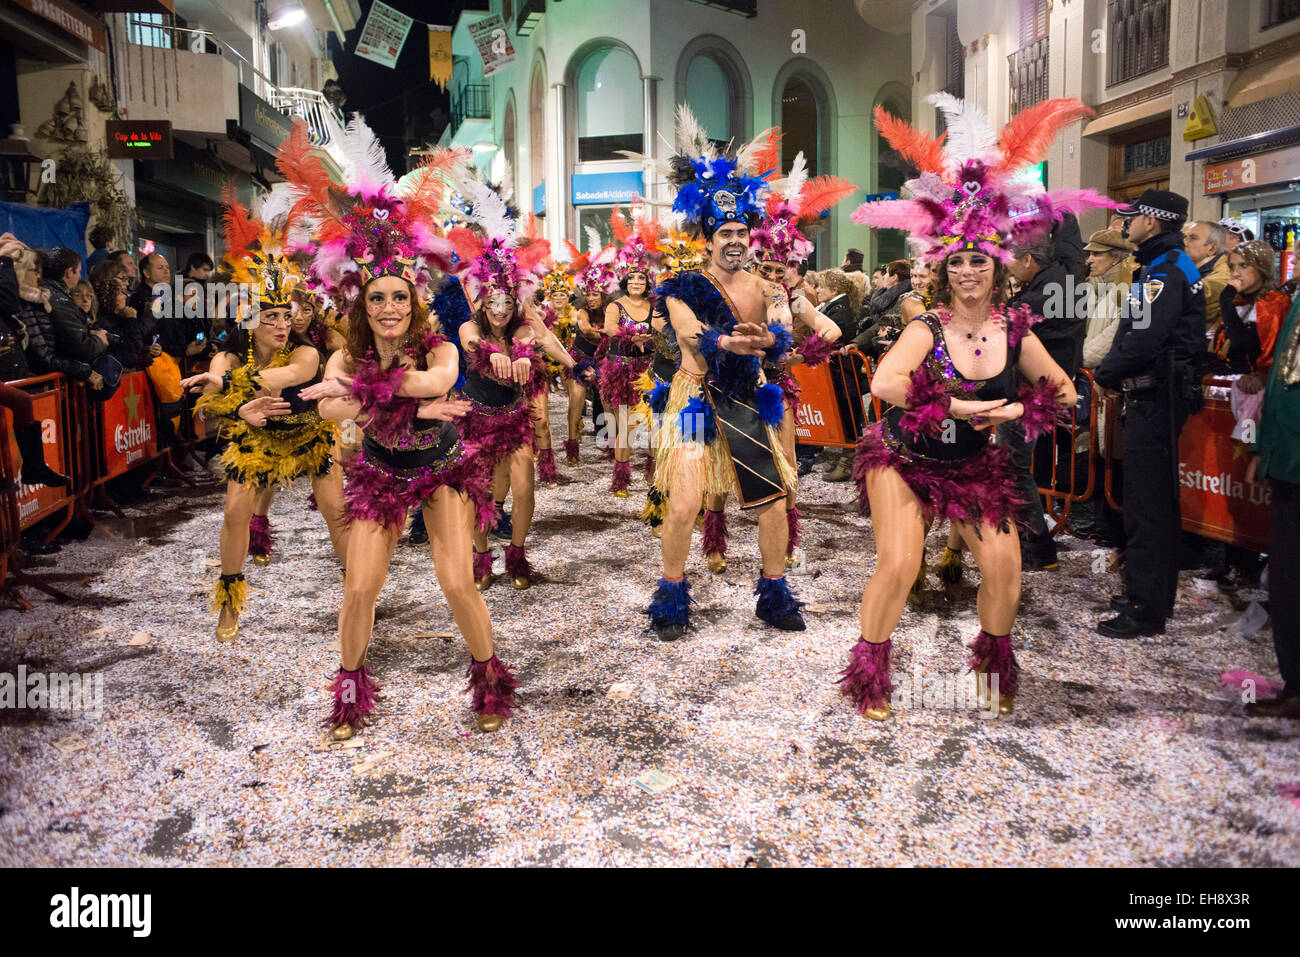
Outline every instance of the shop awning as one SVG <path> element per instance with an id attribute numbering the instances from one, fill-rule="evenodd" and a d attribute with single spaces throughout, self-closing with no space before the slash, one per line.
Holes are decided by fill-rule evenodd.
<path id="1" fill-rule="evenodd" d="M 1231 83 L 1226 94 L 1226 104 L 1228 108 L 1236 108 L 1260 101 L 1283 93 L 1300 90 L 1300 52 L 1288 56 L 1260 63 L 1243 70 Z"/>
<path id="2" fill-rule="evenodd" d="M 1168 117 L 1172 109 L 1172 92 L 1137 104 L 1132 106 L 1099 116 L 1089 122 L 1083 129 L 1083 136 L 1091 136 L 1137 125 L 1145 121 L 1154 119 L 1161 116 Z"/>
<path id="3" fill-rule="evenodd" d="M 1188 152 L 1185 156 L 1186 161 L 1227 159 L 1239 156 L 1244 156 L 1270 148 L 1300 142 L 1300 124 L 1264 132 L 1217 144 Z"/>

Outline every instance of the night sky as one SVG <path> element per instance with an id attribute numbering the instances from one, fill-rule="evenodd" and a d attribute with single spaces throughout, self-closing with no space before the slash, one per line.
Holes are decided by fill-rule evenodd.
<path id="1" fill-rule="evenodd" d="M 448 119 L 450 95 L 428 79 L 428 21 L 452 26 L 465 2 L 461 0 L 385 0 L 389 6 L 416 19 L 401 50 L 395 70 L 354 55 L 353 51 L 371 5 L 371 0 L 360 0 L 362 15 L 357 27 L 347 33 L 347 40 L 340 52 L 336 34 L 330 33 L 330 50 L 347 98 L 345 113 L 360 112 L 385 146 L 392 169 L 399 177 L 406 169 L 406 148 L 434 142 Z"/>

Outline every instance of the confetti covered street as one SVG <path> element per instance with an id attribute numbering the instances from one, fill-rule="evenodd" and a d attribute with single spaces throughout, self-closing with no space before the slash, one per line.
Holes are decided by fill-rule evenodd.
<path id="1" fill-rule="evenodd" d="M 476 731 L 464 691 L 468 654 L 437 588 L 427 546 L 400 544 L 381 600 L 369 662 L 384 687 L 376 725 L 339 745 L 323 731 L 329 676 L 337 665 L 338 569 L 304 483 L 278 496 L 271 513 L 276 552 L 269 568 L 246 567 L 252 594 L 237 644 L 217 644 L 209 611 L 223 484 L 147 498 L 63 550 L 50 580 L 75 598 L 61 606 L 33 593 L 35 611 L 0 610 L 0 670 L 103 675 L 102 717 L 43 709 L 0 710 L 0 865 L 450 865 L 755 866 L 866 865 L 1300 865 L 1300 755 L 1294 722 L 1242 718 L 1239 690 L 1220 676 L 1236 670 L 1277 680 L 1268 627 L 1246 638 L 1229 629 L 1249 600 L 1184 571 L 1175 618 L 1166 636 L 1127 642 L 1098 637 L 1092 626 L 1119 582 L 1086 543 L 1063 539 L 1060 571 L 1026 573 L 1016 647 L 1024 672 L 1015 714 L 987 721 L 973 708 L 902 707 L 883 725 L 855 715 L 834 684 L 857 634 L 857 599 L 875 561 L 870 524 L 849 507 L 852 483 L 827 484 L 816 470 L 800 483 L 809 573 L 791 579 L 808 608 L 806 633 L 771 631 L 753 617 L 757 527 L 732 508 L 728 571 L 711 577 L 697 548 L 687 569 L 695 587 L 697 629 L 675 644 L 656 642 L 642 613 L 657 574 L 658 543 L 637 520 L 646 487 L 639 472 L 628 500 L 608 493 L 609 467 L 587 438 L 578 470 L 562 468 L 559 488 L 541 488 L 528 550 L 540 580 L 519 592 L 502 576 L 486 594 L 501 654 L 522 679 L 524 708 L 495 735 Z M 977 626 L 970 558 L 963 583 L 946 591 L 932 571 L 920 606 L 909 606 L 894 639 L 894 677 L 958 678 Z M 932 561 L 944 530 L 930 532 Z"/>

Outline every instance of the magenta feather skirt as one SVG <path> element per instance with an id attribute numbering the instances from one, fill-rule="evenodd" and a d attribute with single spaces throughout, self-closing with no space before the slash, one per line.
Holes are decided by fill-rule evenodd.
<path id="1" fill-rule="evenodd" d="M 473 457 L 479 460 L 489 478 L 497 465 L 522 447 L 536 449 L 536 438 L 533 425 L 531 400 L 521 399 L 504 406 L 496 408 L 472 402 L 472 412 L 456 422 L 462 439 L 468 449 L 475 449 Z"/>
<path id="2" fill-rule="evenodd" d="M 876 423 L 866 429 L 856 446 L 853 475 L 859 491 L 859 510 L 864 516 L 870 512 L 865 482 L 867 473 L 878 468 L 892 468 L 898 473 L 920 502 L 926 513 L 939 518 L 976 524 L 987 523 L 1008 532 L 1020 501 L 1016 493 L 1011 455 L 1007 448 L 991 444 L 969 458 L 949 461 L 926 459 L 887 447 L 883 438 L 884 423 Z"/>
<path id="3" fill-rule="evenodd" d="M 609 356 L 600 363 L 598 375 L 598 385 L 603 403 L 610 409 L 622 406 L 631 407 L 640 403 L 640 395 L 634 384 L 649 367 L 649 359 L 618 356 Z"/>
<path id="4" fill-rule="evenodd" d="M 370 461 L 363 450 L 345 466 L 345 517 L 348 522 L 363 520 L 401 529 L 409 512 L 422 505 L 440 488 L 446 486 L 467 496 L 475 507 L 477 528 L 481 531 L 488 529 L 497 517 L 491 486 L 491 472 L 466 444 L 456 462 L 437 467 L 429 466 L 413 470 L 403 470 L 403 475 L 392 474 L 383 463 Z"/>

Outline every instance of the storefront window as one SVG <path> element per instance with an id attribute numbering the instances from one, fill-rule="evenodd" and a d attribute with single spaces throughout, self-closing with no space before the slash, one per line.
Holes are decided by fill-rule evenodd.
<path id="1" fill-rule="evenodd" d="M 588 55 L 578 70 L 576 84 L 577 112 L 578 160 L 582 162 L 623 159 L 619 150 L 642 152 L 642 100 L 640 76 L 635 58 L 623 48 L 610 46 L 601 48 Z"/>
<path id="2" fill-rule="evenodd" d="M 613 241 L 613 235 L 609 220 L 613 206 L 583 206 L 578 208 L 579 232 L 581 239 L 579 246 L 584 252 L 593 252 L 586 248 L 588 244 L 586 227 L 590 226 L 596 229 L 601 239 L 602 246 L 607 245 Z"/>
<path id="3" fill-rule="evenodd" d="M 707 55 L 699 55 L 692 60 L 687 72 L 686 87 L 686 101 L 704 129 L 715 139 L 724 143 L 730 140 L 734 134 L 731 121 L 731 106 L 734 95 L 733 84 L 721 65 L 713 58 Z"/>

